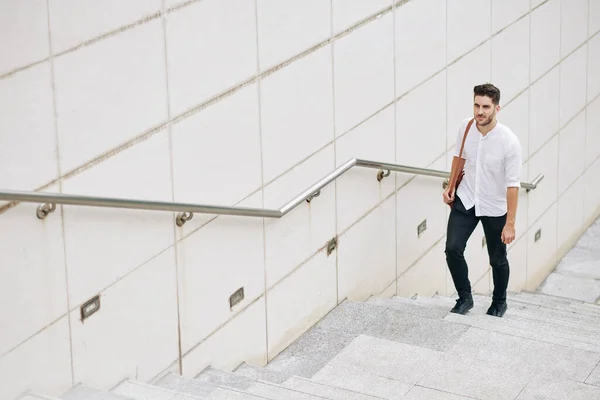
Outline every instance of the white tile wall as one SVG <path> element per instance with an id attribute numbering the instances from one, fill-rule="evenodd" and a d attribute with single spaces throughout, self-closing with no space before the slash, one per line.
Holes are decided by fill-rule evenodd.
<path id="1" fill-rule="evenodd" d="M 560 132 L 559 137 L 558 172 L 558 190 L 559 196 L 584 172 L 585 166 L 585 157 L 583 156 L 586 152 L 586 113 L 582 112 Z M 559 215 L 561 213 L 559 207 Z"/>
<path id="2" fill-rule="evenodd" d="M 383 16 L 353 31 L 335 42 L 334 47 L 334 74 L 336 135 L 340 136 L 394 100 L 394 56 L 393 33 L 393 13 L 388 13 Z"/>
<path id="3" fill-rule="evenodd" d="M 564 127 L 567 122 L 586 106 L 586 92 L 587 50 L 587 46 L 583 46 L 561 63 L 560 78 L 560 126 Z"/>
<path id="4" fill-rule="evenodd" d="M 419 176 L 398 192 L 396 197 L 397 215 L 397 252 L 398 274 L 400 275 L 414 263 L 446 233 L 446 225 L 445 214 L 448 207 L 442 200 L 442 179 L 434 177 Z M 445 157 L 441 157 L 429 167 L 435 169 L 444 169 Z M 417 227 L 426 219 L 427 228 L 419 238 Z"/>
<path id="5" fill-rule="evenodd" d="M 216 369 L 231 370 L 244 361 L 256 365 L 265 365 L 267 360 L 266 339 L 265 299 L 263 296 L 224 326 L 217 332 L 188 353 L 183 356 L 183 375 L 190 378 L 194 377 L 209 365 Z"/>
<path id="6" fill-rule="evenodd" d="M 426 167 L 446 152 L 446 122 L 445 118 L 446 108 L 446 71 L 443 71 L 399 100 L 396 105 L 396 163 L 403 165 L 422 167 Z M 399 173 L 396 176 L 398 188 L 414 175 Z M 446 170 L 445 165 L 441 165 L 441 169 Z"/>
<path id="7" fill-rule="evenodd" d="M 48 26 L 47 15 L 47 0 L 31 0 L 26 2 L 18 1 L 3 1 L 0 5 L 0 52 L 2 56 L 0 60 L 0 75 L 35 62 L 45 59 L 49 56 Z"/>
<path id="8" fill-rule="evenodd" d="M 521 237 L 526 235 L 529 225 L 528 220 L 529 222 L 528 214 L 530 197 L 528 192 L 524 189 L 520 187 L 519 191 L 516 220 L 515 222 L 516 234 L 516 239 L 514 240 L 519 240 Z M 529 182 L 529 162 L 525 162 L 522 167 L 521 174 L 521 182 Z M 509 245 L 509 248 L 514 245 L 514 241 L 513 244 Z"/>
<path id="9" fill-rule="evenodd" d="M 495 33 L 512 23 L 525 14 L 530 10 L 528 1 L 518 0 L 492 0 L 492 33 Z"/>
<path id="10" fill-rule="evenodd" d="M 182 350 L 186 352 L 204 339 L 212 332 L 264 293 L 265 262 L 264 257 L 263 222 L 262 218 L 249 218 L 230 216 L 220 216 L 178 244 L 179 299 L 182 331 Z M 244 287 L 244 300 L 230 309 L 229 298 L 240 287 Z M 258 193 L 245 206 L 260 206 L 262 194 Z"/>
<path id="11" fill-rule="evenodd" d="M 471 283 L 472 287 L 472 292 L 480 294 L 487 295 L 493 291 L 492 278 L 491 269 L 489 269 L 477 280 L 475 280 Z"/>
<path id="12" fill-rule="evenodd" d="M 561 34 L 560 29 L 561 13 L 561 0 L 549 0 L 540 7 L 532 12 L 531 17 L 531 51 L 530 58 L 531 68 L 530 72 L 531 82 L 536 80 L 555 65 L 560 59 L 560 48 Z M 536 5 L 532 3 L 532 7 Z"/>
<path id="13" fill-rule="evenodd" d="M 581 44 L 587 40 L 588 36 L 588 6 L 589 0 L 563 0 L 561 7 L 561 58 L 566 56 Z"/>
<path id="14" fill-rule="evenodd" d="M 539 81 L 532 85 L 530 91 L 530 122 L 529 155 L 532 156 L 554 135 L 559 131 L 559 117 L 560 103 L 559 99 L 560 90 L 559 67 L 556 67 Z"/>
<path id="15" fill-rule="evenodd" d="M 335 186 L 331 184 L 321 190 L 321 194 L 309 203 L 304 202 L 280 219 L 265 219 L 266 249 L 266 274 L 267 288 L 269 288 L 328 243 L 336 234 L 335 217 Z M 274 182 L 264 188 L 264 203 L 266 208 L 279 208 L 296 196 L 324 177 L 326 173 L 334 170 L 334 147 L 330 145 Z"/>
<path id="16" fill-rule="evenodd" d="M 600 210 L 600 189 L 597 183 L 600 178 L 600 159 L 597 159 L 586 171 L 584 177 L 584 220 L 587 221 L 588 219 L 597 217 L 596 213 Z"/>
<path id="17" fill-rule="evenodd" d="M 64 214 L 66 250 L 71 307 L 76 307 L 118 279 L 169 247 L 173 241 L 173 231 L 174 217 L 172 213 L 159 211 L 130 210 L 90 207 L 66 206 Z M 171 188 L 168 137 L 165 130 L 153 137 L 64 182 L 63 189 L 66 193 L 122 198 L 135 198 L 149 200 L 171 201 Z"/>
<path id="18" fill-rule="evenodd" d="M 433 0 L 409 1 L 397 9 L 395 25 L 396 88 L 396 97 L 402 95 L 445 67 L 446 63 L 446 4 Z M 444 97 L 439 88 L 435 91 L 439 97 Z M 423 20 L 428 20 L 427 24 L 423 24 Z"/>
<path id="19" fill-rule="evenodd" d="M 0 226 L 9 228 L 0 230 L 0 254 L 2 254 L 2 277 L 0 284 L 0 356 L 5 353 L 61 317 L 68 313 L 65 270 L 61 215 L 60 207 L 43 221 L 36 217 L 37 203 L 22 203 L 0 215 Z M 58 188 L 54 186 L 47 192 L 56 192 Z"/>
<path id="20" fill-rule="evenodd" d="M 255 75 L 257 71 L 257 51 L 255 1 L 241 0 L 202 0 L 167 15 L 166 28 L 169 86 L 171 111 L 173 117 L 222 93 Z"/>
<path id="21" fill-rule="evenodd" d="M 333 98 L 331 48 L 326 46 L 264 79 L 261 84 L 261 120 L 264 178 L 266 184 L 284 172 L 323 147 L 334 139 L 333 120 Z"/>
<path id="22" fill-rule="evenodd" d="M 170 248 L 125 278 L 101 293 L 100 310 L 81 322 L 80 309 L 75 309 L 71 314 L 71 322 L 73 349 L 74 380 L 96 388 L 110 389 L 126 378 L 144 381 L 150 380 L 178 358 L 177 283 L 174 249 Z"/>
<path id="23" fill-rule="evenodd" d="M 589 36 L 596 34 L 600 29 L 600 0 L 590 0 L 589 5 Z"/>
<path id="24" fill-rule="evenodd" d="M 84 42 L 120 28 L 126 25 L 132 24 L 143 18 L 158 13 L 162 8 L 162 0 L 136 0 L 124 2 L 117 0 L 111 0 L 100 2 L 95 2 L 71 0 L 49 1 L 49 11 L 52 36 L 52 49 L 54 54 L 67 50 Z"/>
<path id="25" fill-rule="evenodd" d="M 58 58 L 54 62 L 57 114 L 59 136 L 61 172 L 66 172 L 75 168 L 166 120 L 167 114 L 165 98 L 166 87 L 162 24 L 158 19 Z"/>
<path id="26" fill-rule="evenodd" d="M 593 102 L 589 104 L 586 113 L 586 128 L 585 151 L 585 165 L 590 166 L 600 155 L 600 97 Z"/>
<path id="27" fill-rule="evenodd" d="M 554 203 L 531 227 L 528 232 L 527 265 L 527 290 L 535 290 L 549 272 L 549 268 L 554 266 L 556 261 L 557 239 L 557 203 Z M 535 239 L 535 235 L 538 230 L 541 230 L 541 237 L 536 243 Z"/>
<path id="28" fill-rule="evenodd" d="M 265 70 L 301 53 L 307 49 L 329 38 L 331 33 L 331 5 L 330 1 L 314 0 L 305 0 L 301 2 L 274 0 L 256 0 L 257 4 L 259 54 L 259 63 L 261 71 Z M 248 2 L 243 0 L 237 2 Z"/>
<path id="29" fill-rule="evenodd" d="M 333 32 L 336 34 L 350 27 L 364 19 L 370 17 L 383 10 L 392 6 L 393 2 L 392 0 L 374 0 L 365 2 L 361 0 L 332 0 L 332 14 Z"/>
<path id="30" fill-rule="evenodd" d="M 587 92 L 587 100 L 588 102 L 592 100 L 600 94 L 600 73 L 597 71 L 600 71 L 600 35 L 597 35 L 588 41 L 588 47 Z"/>
<path id="31" fill-rule="evenodd" d="M 321 251 L 308 261 L 292 274 L 276 286 L 270 290 L 267 296 L 267 315 L 268 353 L 269 359 L 273 358 L 324 316 L 328 312 L 337 305 L 336 288 L 336 256 L 335 252 L 327 256 L 326 251 Z"/>
<path id="32" fill-rule="evenodd" d="M 510 273 L 508 289 L 510 291 L 520 291 L 525 289 L 527 280 L 527 238 L 526 236 L 515 242 L 508 252 L 508 257 L 510 269 Z"/>
<path id="33" fill-rule="evenodd" d="M 337 231 L 342 232 L 363 215 L 382 201 L 395 190 L 394 172 L 379 183 L 376 178 L 378 170 L 369 168 L 355 167 L 337 179 L 336 183 Z M 394 149 L 394 107 L 390 106 L 336 141 L 336 166 L 338 167 L 354 158 L 394 163 L 396 159 Z"/>
<path id="34" fill-rule="evenodd" d="M 529 182 L 540 173 L 544 173 L 544 179 L 537 188 L 529 193 L 528 206 L 528 223 L 530 228 L 537 220 L 557 199 L 558 169 L 558 150 L 559 138 L 557 134 L 537 153 L 529 160 Z"/>
<path id="35" fill-rule="evenodd" d="M 423 296 L 431 296 L 436 293 L 444 295 L 453 292 L 454 288 L 450 286 L 447 288 L 446 276 L 447 272 L 447 268 L 444 251 L 445 244 L 445 240 L 441 240 L 433 247 L 411 268 L 398 278 L 397 295 L 400 297 L 411 297 L 416 294 Z"/>
<path id="36" fill-rule="evenodd" d="M 490 81 L 491 73 L 491 65 L 490 56 L 491 46 L 489 41 L 484 44 L 448 68 L 447 77 L 447 117 L 448 149 L 454 147 L 460 122 L 465 118 L 473 116 L 473 87 Z M 488 3 L 490 1 L 484 1 L 480 4 Z"/>
<path id="37" fill-rule="evenodd" d="M 56 137 L 54 125 L 54 117 L 50 63 L 46 62 L 0 80 L 0 148 L 2 148 L 2 157 L 0 157 L 0 171 L 6 171 L 0 174 L 0 187 L 7 189 L 30 190 L 36 189 L 56 178 L 58 174 L 58 161 Z"/>
<path id="38" fill-rule="evenodd" d="M 347 298 L 361 301 L 367 299 L 369 295 L 383 292 L 396 278 L 396 242 L 394 212 L 395 198 L 391 197 L 342 235 L 339 240 L 338 271 L 338 301 L 340 302 Z M 399 219 L 398 224 L 403 223 Z"/>
<path id="39" fill-rule="evenodd" d="M 259 127 L 258 84 L 253 84 L 214 104 L 172 126 L 174 189 L 174 199 L 178 202 L 220 205 L 234 205 L 260 188 L 262 183 L 260 134 Z M 191 232 L 215 215 L 205 215 L 195 214 L 193 219 L 184 225 L 183 232 Z M 261 200 L 255 207 L 262 207 Z"/>
<path id="40" fill-rule="evenodd" d="M 522 156 L 522 160 L 525 161 L 529 158 L 529 122 L 530 118 L 529 95 L 529 89 L 517 97 L 510 103 L 501 108 L 500 112 L 497 115 L 497 120 L 511 129 L 517 136 L 521 146 Z"/>
<path id="41" fill-rule="evenodd" d="M 447 9 L 447 61 L 449 64 L 490 37 L 491 33 L 491 0 L 464 0 L 459 3 L 454 3 Z M 463 34 L 467 26 L 469 30 L 469 35 Z"/>
<path id="42" fill-rule="evenodd" d="M 506 103 L 512 99 L 529 85 L 529 17 L 526 17 L 507 28 L 492 39 L 491 81 L 501 90 L 501 105 Z"/>
<path id="43" fill-rule="evenodd" d="M 581 175 L 565 193 L 558 199 L 557 222 L 557 248 L 567 244 L 572 245 L 583 227 L 584 219 L 584 189 L 585 179 Z"/>
<path id="44" fill-rule="evenodd" d="M 69 318 L 65 316 L 11 352 L 0 358 L 0 375 L 3 383 L 0 387 L 0 399 L 13 399 L 27 390 L 31 390 L 49 395 L 60 396 L 72 387 L 70 339 L 69 334 Z"/>

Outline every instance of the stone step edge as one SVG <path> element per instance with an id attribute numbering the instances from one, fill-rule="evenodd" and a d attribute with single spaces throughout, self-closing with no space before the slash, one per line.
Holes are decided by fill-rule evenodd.
<path id="1" fill-rule="evenodd" d="M 140 386 L 152 390 L 159 392 L 171 394 L 174 396 L 176 395 L 184 397 L 193 400 L 202 399 L 202 397 L 185 392 L 178 391 L 168 388 L 154 385 L 140 381 L 135 380 L 127 378 L 121 382 L 109 391 L 119 394 L 123 396 L 132 396 L 130 395 L 124 395 L 119 393 L 118 390 L 122 385 L 129 384 L 135 386 Z M 145 397 L 143 400 L 147 400 Z"/>
<path id="2" fill-rule="evenodd" d="M 506 325 L 500 324 L 496 326 L 485 321 L 482 322 L 470 317 L 457 314 L 449 314 L 444 320 L 480 329 L 525 339 L 552 344 L 568 348 L 574 348 L 582 350 L 600 353 L 600 346 L 596 346 L 551 336 L 545 336 L 541 334 L 517 328 L 507 327 Z M 497 317 L 488 317 L 492 319 Z M 556 339 L 554 340 L 547 340 L 549 339 Z"/>
<path id="3" fill-rule="evenodd" d="M 321 382 L 315 381 L 311 379 L 304 377 L 296 375 L 292 375 L 282 384 L 284 384 L 293 379 L 302 381 L 307 382 L 311 384 L 329 388 L 340 390 L 358 395 L 364 396 L 365 397 L 369 397 L 373 399 L 383 399 L 377 396 L 372 395 L 345 388 L 339 386 L 331 385 Z"/>
<path id="4" fill-rule="evenodd" d="M 546 328 L 550 334 L 557 338 L 566 339 L 565 335 L 572 336 L 572 340 L 577 340 L 582 344 L 594 346 L 596 345 L 600 346 L 600 339 L 597 343 L 594 339 L 600 332 L 600 327 L 588 324 L 562 320 L 560 321 L 568 324 L 579 325 L 580 328 L 599 328 L 598 334 L 595 330 L 586 329 L 582 329 L 587 335 L 576 334 L 578 333 L 569 332 L 569 327 L 564 325 L 547 320 L 541 320 L 542 316 L 537 316 L 540 318 L 530 318 L 537 315 L 532 312 L 514 308 L 509 310 L 509 314 L 510 318 L 505 319 L 512 322 L 509 325 L 515 329 L 523 329 L 536 333 L 535 326 L 536 324 L 540 330 Z M 468 313 L 468 316 L 474 318 L 491 318 L 483 314 Z M 479 307 L 478 311 L 487 310 L 487 305 L 484 307 Z M 539 326 L 546 324 L 554 325 L 554 327 L 549 327 Z M 529 327 L 523 326 L 528 324 L 534 325 Z M 440 304 L 440 309 L 446 306 Z M 405 304 L 406 300 L 402 300 L 401 303 Z M 397 301 L 395 298 L 388 301 Z M 420 301 L 418 299 L 407 301 Z M 447 310 L 449 315 L 450 306 Z M 435 298 L 434 302 L 439 298 Z M 381 306 L 385 306 L 383 303 Z"/>
<path id="5" fill-rule="evenodd" d="M 279 383 L 269 381 L 262 379 L 255 379 L 253 384 L 259 384 L 284 390 L 308 395 L 327 400 L 331 400 L 330 399 L 317 395 L 290 388 L 283 385 Z M 200 381 L 199 382 L 201 383 L 219 387 L 225 389 L 259 397 L 261 396 L 246 390 L 244 390 L 230 386 L 226 384 L 218 384 Z M 197 378 L 188 378 L 177 375 L 179 379 L 186 380 L 194 380 Z M 255 366 L 254 367 L 262 368 L 263 367 Z M 220 372 L 231 373 L 226 371 L 225 371 Z M 290 378 L 288 377 L 284 381 Z"/>

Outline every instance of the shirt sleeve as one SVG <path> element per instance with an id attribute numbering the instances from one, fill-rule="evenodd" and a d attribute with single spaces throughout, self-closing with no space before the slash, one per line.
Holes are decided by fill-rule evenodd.
<path id="1" fill-rule="evenodd" d="M 505 165 L 505 175 L 506 183 L 507 187 L 520 187 L 520 179 L 522 164 L 522 159 L 521 148 L 519 140 L 515 139 L 511 144 L 510 148 L 507 155 Z"/>

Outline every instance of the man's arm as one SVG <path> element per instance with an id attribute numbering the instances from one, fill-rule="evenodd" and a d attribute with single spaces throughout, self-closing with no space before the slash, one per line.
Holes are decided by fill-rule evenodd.
<path id="1" fill-rule="evenodd" d="M 502 242 L 509 245 L 515 238 L 515 228 L 516 214 L 518 203 L 518 191 L 520 186 L 521 160 L 521 148 L 518 142 L 512 146 L 512 150 L 509 154 L 506 160 L 505 171 L 507 190 L 507 217 L 505 226 L 502 232 Z"/>

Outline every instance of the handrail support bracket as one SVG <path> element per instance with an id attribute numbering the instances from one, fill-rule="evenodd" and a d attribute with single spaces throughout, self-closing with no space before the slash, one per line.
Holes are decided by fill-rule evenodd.
<path id="1" fill-rule="evenodd" d="M 37 217 L 42 220 L 46 218 L 50 213 L 54 212 L 56 208 L 56 204 L 52 203 L 47 203 L 42 205 L 38 206 L 36 213 Z"/>

